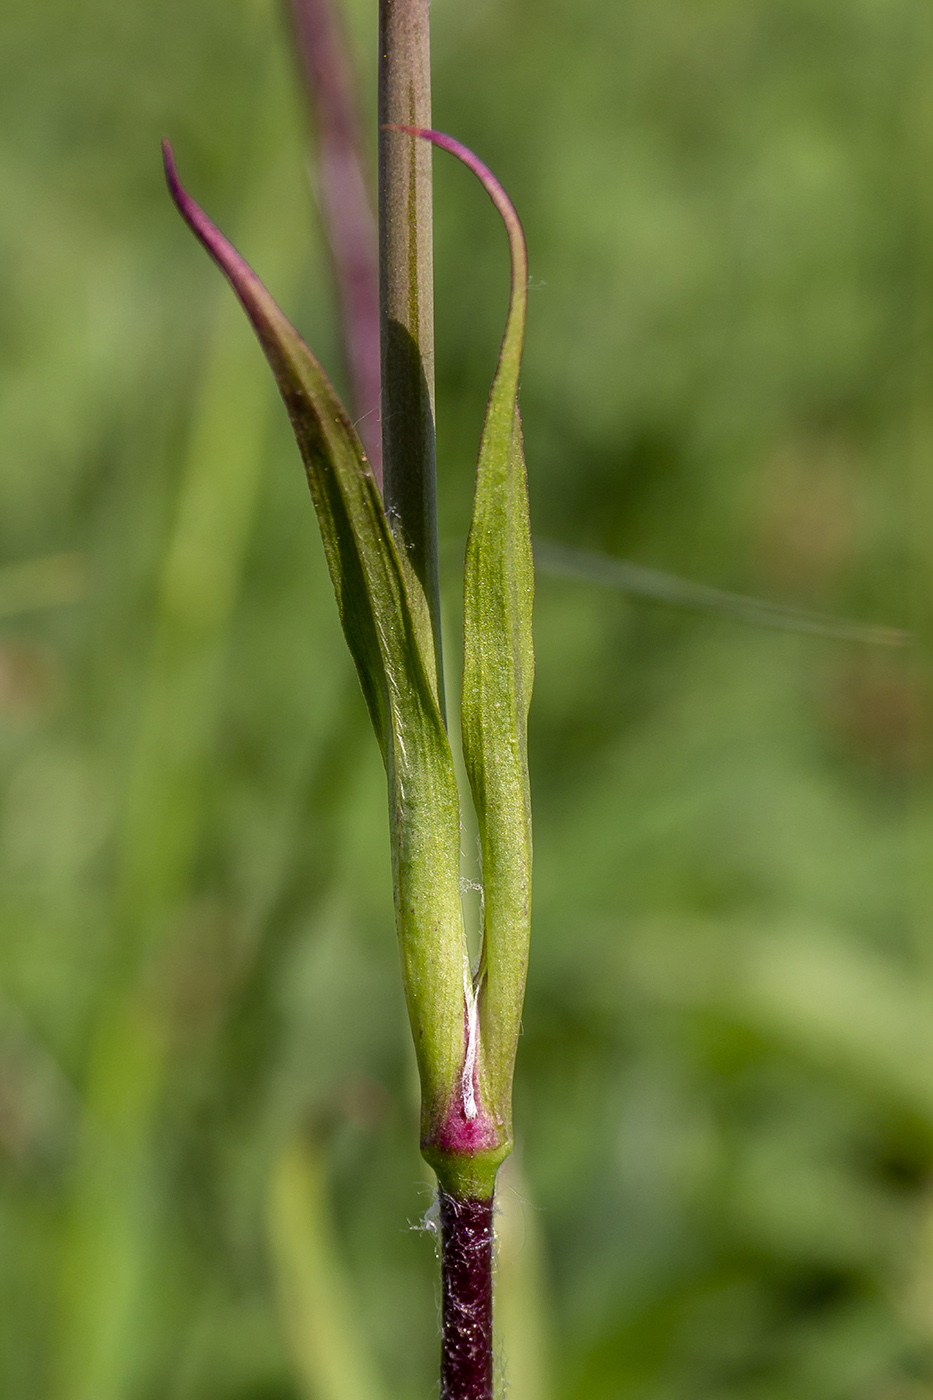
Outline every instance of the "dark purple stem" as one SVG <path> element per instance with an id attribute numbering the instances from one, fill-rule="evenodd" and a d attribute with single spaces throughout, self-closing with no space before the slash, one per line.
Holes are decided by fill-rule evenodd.
<path id="1" fill-rule="evenodd" d="M 459 1200 L 440 1191 L 440 1213 L 442 1264 L 442 1346 L 440 1400 L 493 1400 L 492 1278 L 493 1244 L 493 1198 Z"/>
<path id="2" fill-rule="evenodd" d="M 347 363 L 359 433 L 381 491 L 382 487 L 382 460 L 380 420 L 380 354 L 378 246 L 358 109 L 357 87 L 347 40 L 332 0 L 290 0 L 298 49 L 318 140 L 318 188 L 322 216 L 333 260 L 340 304 Z"/>

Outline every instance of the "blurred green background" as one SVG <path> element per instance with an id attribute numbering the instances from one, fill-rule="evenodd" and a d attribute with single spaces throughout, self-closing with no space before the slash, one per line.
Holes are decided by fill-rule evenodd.
<path id="1" fill-rule="evenodd" d="M 434 0 L 435 122 L 476 148 L 508 185 L 527 227 L 533 288 L 523 398 L 535 534 L 784 604 L 917 631 L 912 652 L 759 629 L 541 573 L 531 743 L 537 843 L 534 947 L 515 1094 L 520 1150 L 500 1193 L 500 1370 L 511 1400 L 920 1400 L 933 1394 L 933 691 L 924 640 L 933 635 L 933 19 L 920 0 Z M 241 247 L 341 382 L 332 290 L 307 174 L 307 127 L 282 15 L 270 0 L 5 1 L 0 16 L 0 1378 L 3 1400 L 413 1400 L 434 1394 L 438 1338 L 429 1184 L 416 1152 L 416 1095 L 394 947 L 382 770 L 338 625 L 298 457 L 261 356 L 231 295 L 169 205 L 157 145 L 169 134 L 187 185 Z M 451 641 L 476 442 L 503 317 L 507 271 L 502 228 L 464 170 L 435 159 L 440 496 Z M 351 0 L 346 9 L 372 114 L 375 0 Z"/>

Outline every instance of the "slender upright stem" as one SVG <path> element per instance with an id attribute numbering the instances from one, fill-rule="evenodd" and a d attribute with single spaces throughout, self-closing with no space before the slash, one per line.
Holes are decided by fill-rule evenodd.
<path id="1" fill-rule="evenodd" d="M 493 1400 L 492 1310 L 493 1198 L 460 1200 L 448 1195 L 442 1190 L 440 1194 L 440 1216 L 442 1251 L 442 1350 L 440 1400 Z"/>
<path id="2" fill-rule="evenodd" d="M 317 180 L 321 214 L 331 251 L 341 312 L 346 360 L 358 430 L 377 480 L 382 485 L 380 426 L 380 344 L 377 239 L 361 127 L 358 92 L 349 47 L 335 0 L 291 0 L 293 23 L 305 87 L 317 134 Z"/>
<path id="3" fill-rule="evenodd" d="M 385 129 L 387 125 L 431 126 L 429 0 L 379 0 L 379 232 L 382 369 L 382 435 L 385 503 L 393 529 L 423 586 L 433 624 L 439 695 L 443 707 L 438 569 L 435 464 L 431 147 L 403 133 Z"/>
<path id="4" fill-rule="evenodd" d="M 384 499 L 399 546 L 405 549 L 424 589 L 433 624 L 440 705 L 444 704 L 440 636 L 435 467 L 431 146 L 389 126 L 431 128 L 429 0 L 379 0 L 379 227 Z M 493 1199 L 457 1199 L 441 1189 L 442 1311 L 441 1400 L 492 1400 L 492 1289 Z"/>

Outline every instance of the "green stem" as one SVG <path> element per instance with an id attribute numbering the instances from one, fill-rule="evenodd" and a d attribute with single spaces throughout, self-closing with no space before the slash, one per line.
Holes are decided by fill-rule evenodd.
<path id="1" fill-rule="evenodd" d="M 433 628 L 440 707 L 444 709 L 441 647 L 435 465 L 431 147 L 386 126 L 431 126 L 429 0 L 379 0 L 379 224 L 383 471 L 386 508 L 396 537 L 405 550 L 425 593 Z"/>

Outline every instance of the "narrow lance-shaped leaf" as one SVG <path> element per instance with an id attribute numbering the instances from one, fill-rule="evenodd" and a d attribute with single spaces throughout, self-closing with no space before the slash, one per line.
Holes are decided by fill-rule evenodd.
<path id="1" fill-rule="evenodd" d="M 465 1121 L 473 1113 L 493 1119 L 505 1156 L 511 1144 L 511 1087 L 526 975 L 530 921 L 531 825 L 527 759 L 527 718 L 533 680 L 532 613 L 534 576 L 518 394 L 527 305 L 527 256 L 522 226 L 512 203 L 490 170 L 462 144 L 435 131 L 410 130 L 459 158 L 479 178 L 506 225 L 511 253 L 511 291 L 507 322 L 489 398 L 479 454 L 472 521 L 467 544 L 464 583 L 464 655 L 461 712 L 464 757 L 477 815 L 483 862 L 484 910 L 483 951 L 470 1013 L 472 1036 L 460 1108 Z"/>
<path id="2" fill-rule="evenodd" d="M 167 142 L 164 151 L 167 180 L 179 212 L 226 276 L 253 325 L 284 400 L 303 459 L 344 630 L 385 761 L 388 779 L 397 919 L 406 996 L 422 1082 L 422 1131 L 427 1140 L 460 1081 L 464 1054 L 463 969 L 465 952 L 459 885 L 459 807 L 452 757 L 438 706 L 433 641 L 425 598 L 412 571 L 397 551 L 373 475 L 354 429 L 321 366 L 248 265 L 181 187 Z"/>

